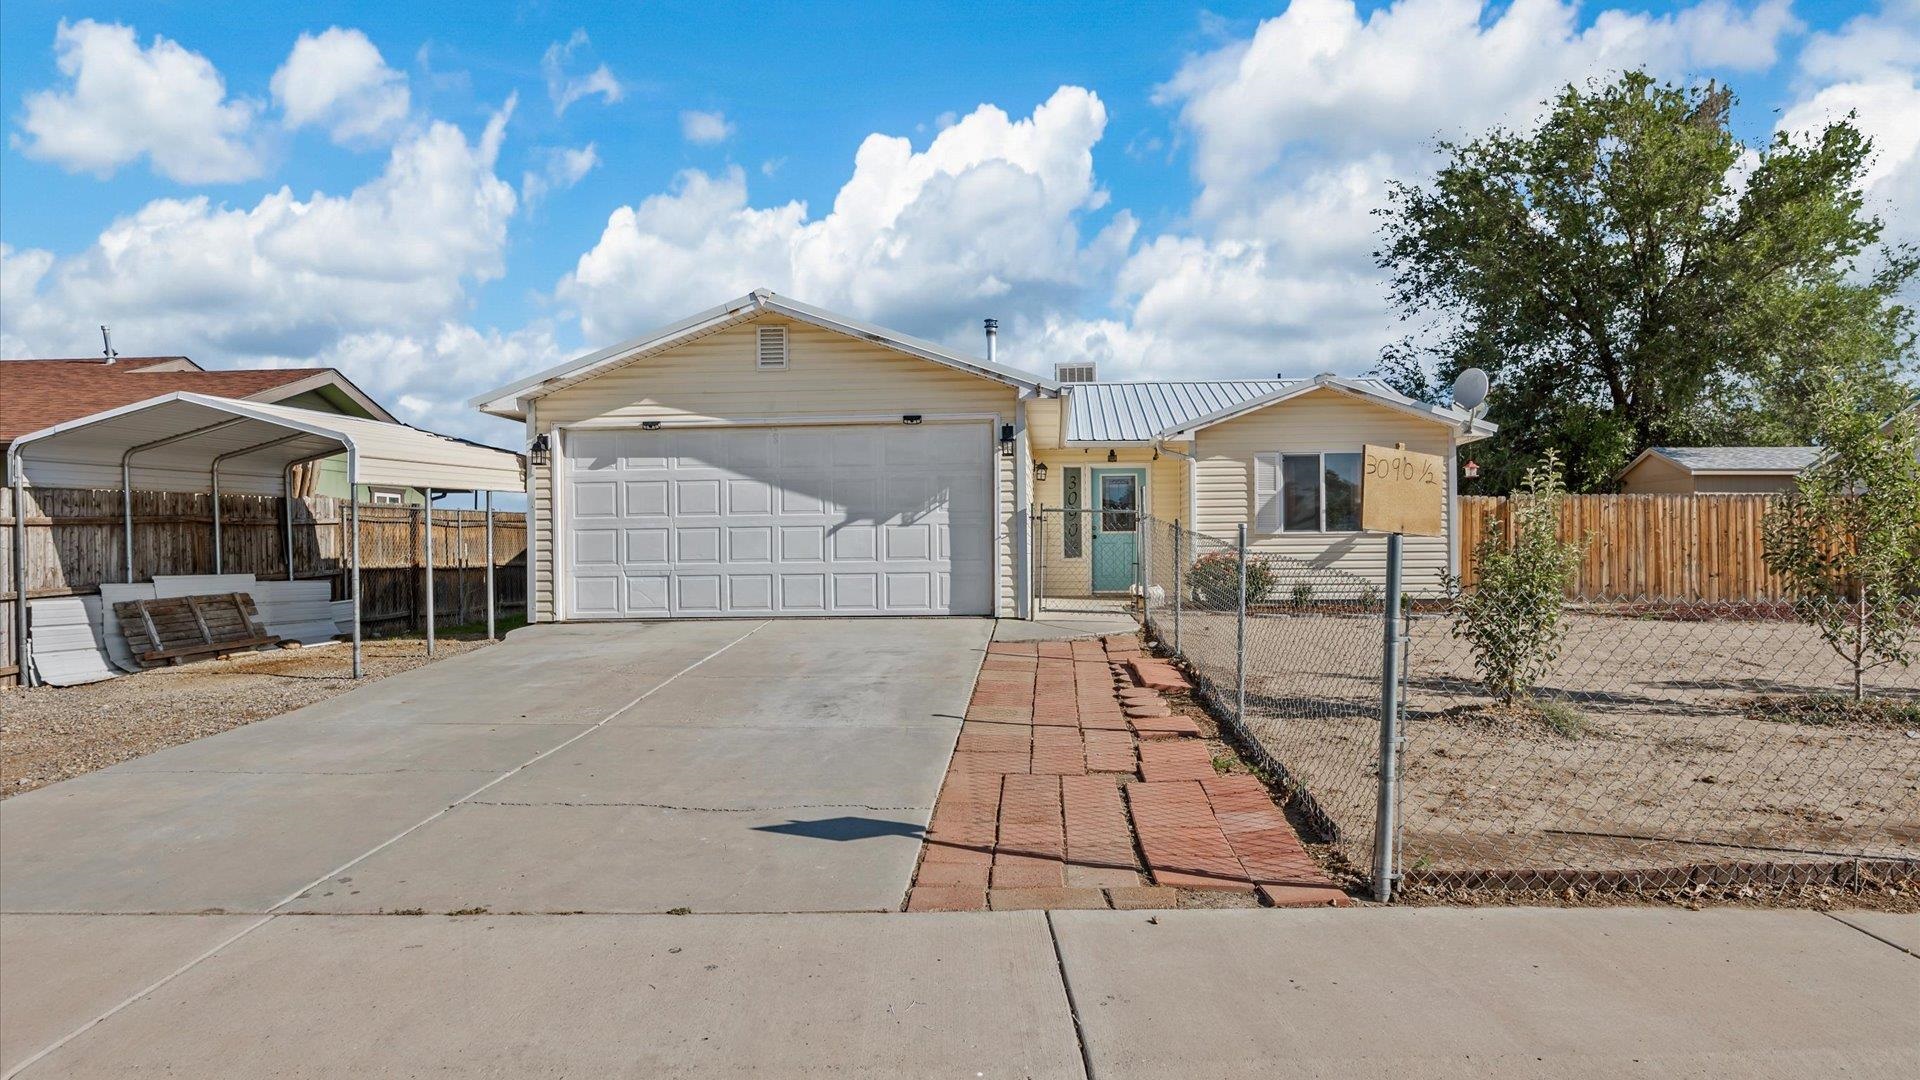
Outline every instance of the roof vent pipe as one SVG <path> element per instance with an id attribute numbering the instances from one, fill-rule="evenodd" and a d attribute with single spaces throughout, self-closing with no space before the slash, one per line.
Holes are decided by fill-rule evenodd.
<path id="1" fill-rule="evenodd" d="M 997 363 L 997 346 L 998 320 L 994 318 L 986 318 L 984 323 L 986 342 L 986 358 L 989 363 Z"/>
<path id="2" fill-rule="evenodd" d="M 105 358 L 105 363 L 112 364 L 116 362 L 118 354 L 111 345 L 110 327 L 103 323 L 100 327 L 103 340 L 103 354 Z"/>

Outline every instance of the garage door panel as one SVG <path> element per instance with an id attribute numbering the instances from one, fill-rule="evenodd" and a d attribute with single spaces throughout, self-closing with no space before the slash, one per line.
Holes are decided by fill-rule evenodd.
<path id="1" fill-rule="evenodd" d="M 664 564 L 670 561 L 669 544 L 669 531 L 665 528 L 631 528 L 624 531 L 624 561 L 629 564 Z"/>
<path id="2" fill-rule="evenodd" d="M 619 531 L 612 528 L 602 528 L 588 529 L 576 529 L 573 537 L 574 557 L 576 565 L 585 568 L 614 566 L 618 564 L 618 547 Z"/>
<path id="3" fill-rule="evenodd" d="M 846 524 L 832 531 L 830 542 L 830 548 L 834 562 L 873 561 L 878 557 L 878 546 L 874 526 L 858 524 Z"/>
<path id="4" fill-rule="evenodd" d="M 669 595 L 670 578 L 664 574 L 630 574 L 625 577 L 626 593 L 626 614 L 634 616 L 661 615 L 670 612 Z"/>
<path id="5" fill-rule="evenodd" d="M 573 579 L 572 610 L 580 615 L 609 617 L 621 615 L 621 593 L 623 585 L 623 577 L 619 575 L 577 573 Z"/>
<path id="6" fill-rule="evenodd" d="M 572 559 L 569 615 L 585 618 L 647 616 L 989 613 L 994 524 L 988 510 L 994 448 L 981 424 L 575 432 L 566 439 Z"/>
<path id="7" fill-rule="evenodd" d="M 669 513 L 668 483 L 662 479 L 641 481 L 627 481 L 621 486 L 625 501 L 623 509 L 624 515 L 629 517 L 644 516 L 664 516 Z"/>

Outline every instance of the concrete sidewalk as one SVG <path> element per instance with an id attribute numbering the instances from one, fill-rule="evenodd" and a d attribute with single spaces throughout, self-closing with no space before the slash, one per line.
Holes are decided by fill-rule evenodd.
<path id="1" fill-rule="evenodd" d="M 1910 1076 L 1920 1072 L 1920 959 L 1896 946 L 1920 938 L 1920 916 L 1652 909 L 1433 909 L 789 915 L 369 916 L 0 916 L 0 1054 L 25 1077 L 254 1076 L 937 1076 L 1146 1078 L 1392 1076 L 1447 1077 Z"/>

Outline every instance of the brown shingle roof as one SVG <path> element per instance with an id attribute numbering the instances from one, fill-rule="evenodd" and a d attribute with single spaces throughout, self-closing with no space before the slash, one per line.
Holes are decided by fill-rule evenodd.
<path id="1" fill-rule="evenodd" d="M 100 360 L 59 359 L 49 360 L 0 360 L 0 443 L 65 421 L 177 391 L 185 391 L 245 399 L 282 386 L 306 380 L 330 368 L 206 370 L 142 370 L 186 359 L 179 357 L 122 358 L 110 365 Z"/>

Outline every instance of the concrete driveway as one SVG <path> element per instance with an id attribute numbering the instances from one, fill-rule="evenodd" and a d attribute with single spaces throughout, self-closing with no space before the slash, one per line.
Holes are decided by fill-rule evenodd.
<path id="1" fill-rule="evenodd" d="M 501 645 L 410 672 L 272 720 L 178 747 L 7 801 L 0 815 L 0 912 L 226 913 L 411 911 L 582 912 L 894 910 L 899 906 L 992 624 L 983 620 L 835 620 L 541 626 L 517 632 Z"/>

